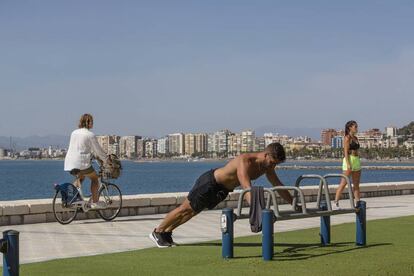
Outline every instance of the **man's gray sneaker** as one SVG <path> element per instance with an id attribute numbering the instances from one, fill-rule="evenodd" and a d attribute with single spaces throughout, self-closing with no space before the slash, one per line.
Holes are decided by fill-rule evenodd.
<path id="1" fill-rule="evenodd" d="M 169 242 L 165 239 L 165 234 L 160 232 L 156 232 L 155 229 L 154 230 L 149 236 L 149 238 L 158 246 L 156 247 L 162 248 L 166 248 L 171 246 Z"/>

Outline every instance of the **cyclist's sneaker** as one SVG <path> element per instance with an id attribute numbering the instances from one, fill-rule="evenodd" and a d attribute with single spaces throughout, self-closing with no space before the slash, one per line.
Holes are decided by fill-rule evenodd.
<path id="1" fill-rule="evenodd" d="M 105 209 L 107 207 L 106 204 L 106 203 L 100 201 L 98 202 L 94 202 L 90 204 L 91 209 Z"/>
<path id="2" fill-rule="evenodd" d="M 338 201 L 334 201 L 334 205 L 333 203 L 332 208 L 334 210 L 340 210 L 341 209 L 339 205 L 339 202 Z"/>
<path id="3" fill-rule="evenodd" d="M 85 203 L 84 202 L 82 199 L 78 199 L 74 201 L 70 204 L 72 205 L 81 206 Z"/>
<path id="4" fill-rule="evenodd" d="M 166 248 L 171 246 L 171 245 L 165 238 L 165 233 L 157 232 L 156 232 L 154 228 L 154 230 L 149 236 L 149 238 L 158 246 L 156 247 L 162 248 Z"/>
<path id="5" fill-rule="evenodd" d="M 169 246 L 177 246 L 177 245 L 173 240 L 172 236 L 172 232 L 165 232 L 160 234 L 164 235 L 164 239 L 171 245 Z"/>

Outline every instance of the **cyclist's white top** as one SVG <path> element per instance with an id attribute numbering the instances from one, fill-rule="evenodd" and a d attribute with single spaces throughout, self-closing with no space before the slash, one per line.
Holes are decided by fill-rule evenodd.
<path id="1" fill-rule="evenodd" d="M 81 128 L 73 131 L 71 135 L 69 147 L 65 158 L 64 167 L 64 171 L 70 171 L 73 169 L 78 169 L 83 170 L 89 168 L 92 164 L 92 157 L 95 156 L 99 157 L 103 162 L 106 158 L 106 154 L 98 143 L 95 136 L 93 132 L 92 132 L 86 128 Z"/>

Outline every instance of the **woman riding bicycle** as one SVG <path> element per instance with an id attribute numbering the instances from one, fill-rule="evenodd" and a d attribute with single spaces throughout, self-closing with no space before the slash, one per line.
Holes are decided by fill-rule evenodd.
<path id="1" fill-rule="evenodd" d="M 91 181 L 91 189 L 92 197 L 91 208 L 103 207 L 103 203 L 98 202 L 99 197 L 98 196 L 99 181 L 98 176 L 92 165 L 92 157 L 94 156 L 105 162 L 107 161 L 107 156 L 97 141 L 94 133 L 89 130 L 93 128 L 93 117 L 89 114 L 83 114 L 80 119 L 78 129 L 74 130 L 71 134 L 69 147 L 65 158 L 64 167 L 65 171 L 73 172 L 74 169 L 80 170 L 78 174 L 80 183 L 76 183 L 75 185 L 80 185 L 87 176 Z"/>

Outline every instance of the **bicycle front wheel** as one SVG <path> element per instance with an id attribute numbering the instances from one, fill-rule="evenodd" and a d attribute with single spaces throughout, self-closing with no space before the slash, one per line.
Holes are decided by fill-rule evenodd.
<path id="1" fill-rule="evenodd" d="M 112 220 L 116 217 L 117 217 L 122 207 L 122 195 L 120 190 L 117 185 L 110 183 L 103 185 L 102 186 L 99 191 L 99 201 L 105 203 L 106 207 L 105 209 L 99 209 L 98 212 L 99 216 L 105 220 L 109 221 Z"/>
<path id="2" fill-rule="evenodd" d="M 73 221 L 76 217 L 78 210 L 78 208 L 73 206 L 66 206 L 62 200 L 61 194 L 58 190 L 56 192 L 53 199 L 52 204 L 53 213 L 55 218 L 59 223 L 64 225 L 69 223 Z"/>

